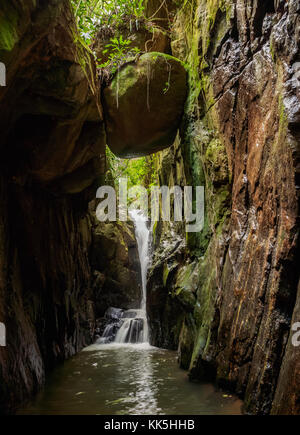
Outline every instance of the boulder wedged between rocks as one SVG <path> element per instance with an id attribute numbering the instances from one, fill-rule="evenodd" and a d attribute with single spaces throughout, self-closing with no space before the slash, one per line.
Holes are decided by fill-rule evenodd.
<path id="1" fill-rule="evenodd" d="M 119 69 L 109 86 L 104 89 L 103 98 L 107 139 L 107 144 L 116 155 L 123 158 L 129 158 L 151 154 L 172 145 L 175 139 L 177 131 L 180 125 L 187 93 L 187 73 L 182 63 L 174 57 L 158 52 L 144 53 L 135 61 L 129 62 Z"/>

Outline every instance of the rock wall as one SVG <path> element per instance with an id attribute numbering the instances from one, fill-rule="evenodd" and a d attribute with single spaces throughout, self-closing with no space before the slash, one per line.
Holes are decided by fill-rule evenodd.
<path id="1" fill-rule="evenodd" d="M 171 226 L 161 222 L 154 227 L 154 241 L 153 266 L 149 273 L 148 300 L 152 344 L 178 348 L 180 365 L 189 370 L 191 379 L 209 378 L 244 397 L 244 412 L 257 414 L 300 413 L 299 349 L 291 344 L 291 324 L 300 320 L 297 257 L 299 253 L 299 127 L 300 116 L 299 91 L 299 1 L 215 1 L 195 0 L 179 4 L 172 26 L 172 54 L 189 64 L 189 95 L 179 136 L 171 149 L 160 153 L 158 167 L 161 185 L 205 185 L 205 221 L 202 233 L 186 233 L 182 225 Z M 167 247 L 166 255 L 160 248 L 164 242 Z M 170 237 L 171 229 L 176 236 Z"/>
<path id="2" fill-rule="evenodd" d="M 99 100 L 91 81 L 96 77 L 88 54 L 75 44 L 71 30 L 73 23 L 68 0 L 14 2 L 3 0 L 0 9 L 0 58 L 7 68 L 7 86 L 0 88 L 1 135 L 0 140 L 1 159 L 0 192 L 1 201 L 0 220 L 0 321 L 6 325 L 7 347 L 0 347 L 0 412 L 12 412 L 15 406 L 26 399 L 42 385 L 46 371 L 56 363 L 70 356 L 92 341 L 94 324 L 92 274 L 89 257 L 89 252 L 92 240 L 91 221 L 87 208 L 88 201 L 95 196 L 95 188 L 104 172 L 104 150 L 105 140 Z"/>
<path id="3" fill-rule="evenodd" d="M 0 150 L 1 154 L 0 199 L 0 320 L 7 327 L 6 347 L 0 347 L 0 413 L 11 413 L 43 385 L 46 372 L 93 341 L 97 318 L 102 316 L 108 306 L 115 305 L 127 308 L 138 305 L 140 294 L 140 268 L 133 224 L 99 223 L 95 217 L 95 192 L 105 177 L 105 148 L 106 140 L 100 96 L 101 85 L 98 80 L 94 61 L 86 49 L 78 42 L 74 20 L 68 0 L 35 1 L 23 3 L 4 0 L 0 8 L 0 60 L 6 65 L 8 86 L 0 88 Z"/>
<path id="4" fill-rule="evenodd" d="M 0 88 L 0 148 L 1 156 L 0 195 L 1 201 L 0 222 L 0 322 L 5 323 L 7 334 L 7 347 L 0 347 L 0 412 L 10 412 L 40 388 L 44 381 L 45 373 L 57 363 L 71 356 L 93 340 L 97 317 L 103 316 L 105 309 L 111 305 L 129 308 L 138 306 L 141 293 L 141 282 L 137 248 L 132 224 L 99 224 L 89 203 L 95 196 L 96 189 L 105 179 L 105 151 L 106 137 L 101 97 L 101 86 L 94 60 L 78 36 L 69 0 L 32 1 L 22 2 L 3 0 L 0 7 L 0 61 L 5 64 L 7 75 L 6 86 Z M 170 51 L 170 41 L 165 32 L 156 28 L 154 34 L 143 29 L 141 41 L 154 49 Z M 186 92 L 186 72 L 178 61 L 183 83 L 180 106 L 176 111 L 180 116 Z"/>
<path id="5" fill-rule="evenodd" d="M 92 231 L 92 241 L 90 257 L 91 266 L 93 270 L 93 282 L 95 306 L 95 313 L 96 317 L 103 317 L 106 310 L 110 307 L 115 307 L 124 309 L 139 308 L 142 294 L 141 269 L 134 227 L 134 223 L 130 221 L 126 222 L 111 222 L 99 223 L 94 216 Z"/>

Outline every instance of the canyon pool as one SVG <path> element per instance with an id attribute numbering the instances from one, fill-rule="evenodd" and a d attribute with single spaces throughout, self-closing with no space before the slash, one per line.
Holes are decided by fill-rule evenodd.
<path id="1" fill-rule="evenodd" d="M 240 414 L 242 402 L 230 394 L 216 390 L 212 384 L 204 383 L 193 383 L 188 381 L 187 372 L 178 368 L 176 352 L 152 347 L 147 344 L 121 344 L 114 343 L 105 345 L 93 345 L 86 348 L 78 354 L 59 366 L 49 375 L 44 389 L 36 396 L 34 400 L 18 412 L 18 414 L 44 414 L 57 415 L 61 414 L 128 415 L 167 415 Z"/>

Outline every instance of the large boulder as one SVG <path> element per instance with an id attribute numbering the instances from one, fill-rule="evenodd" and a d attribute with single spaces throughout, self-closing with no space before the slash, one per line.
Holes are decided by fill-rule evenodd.
<path id="1" fill-rule="evenodd" d="M 105 120 L 108 145 L 115 154 L 124 158 L 152 154 L 173 144 L 180 123 L 187 92 L 187 74 L 182 62 L 171 56 L 156 52 L 142 54 L 137 61 L 130 62 L 123 66 L 115 76 L 111 83 L 104 91 Z"/>

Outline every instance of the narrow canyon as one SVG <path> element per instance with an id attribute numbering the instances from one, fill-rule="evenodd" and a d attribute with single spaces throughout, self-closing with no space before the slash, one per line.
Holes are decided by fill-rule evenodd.
<path id="1" fill-rule="evenodd" d="M 243 414 L 300 414 L 300 339 L 292 339 L 300 328 L 300 285 L 299 285 L 299 185 L 300 185 L 300 4 L 298 0 L 145 0 L 140 11 L 125 12 L 118 19 L 116 11 L 104 16 L 105 2 L 71 0 L 0 0 L 0 324 L 5 325 L 5 345 L 0 343 L 0 414 L 15 414 L 42 391 L 49 378 L 65 360 L 73 374 L 84 363 L 89 345 L 104 346 L 103 361 L 91 360 L 101 373 L 112 361 L 126 371 L 125 362 L 141 377 L 151 364 L 150 357 L 160 365 L 166 391 L 171 391 L 182 372 L 190 381 L 183 385 L 186 402 L 180 412 L 198 411 L 193 398 L 201 381 L 241 400 Z M 100 187 L 115 189 L 119 178 L 129 178 L 130 187 L 140 183 L 149 192 L 153 185 L 170 187 L 204 186 L 204 216 L 201 231 L 188 232 L 183 219 L 138 220 L 139 211 L 129 212 L 129 218 L 105 221 L 99 217 Z M 113 343 L 109 354 L 109 341 L 148 343 L 136 358 L 132 352 L 123 360 Z M 149 413 L 163 412 L 153 397 L 149 398 Z M 121 398 L 107 396 L 107 404 L 120 407 Z M 154 371 L 149 386 L 162 381 Z M 146 410 L 135 407 L 132 413 Z M 116 10 L 121 14 L 123 1 Z M 116 202 L 119 204 L 121 195 L 117 193 Z M 174 381 L 168 372 L 174 370 Z"/>

